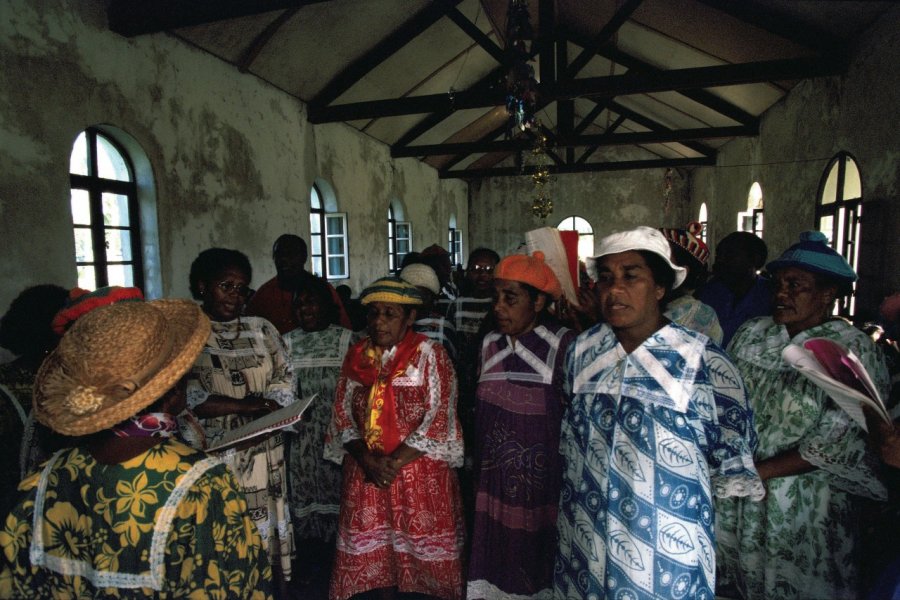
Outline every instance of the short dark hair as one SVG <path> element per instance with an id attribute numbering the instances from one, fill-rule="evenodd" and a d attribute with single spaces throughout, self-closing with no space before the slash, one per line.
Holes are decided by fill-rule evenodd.
<path id="1" fill-rule="evenodd" d="M 294 295 L 292 301 L 292 306 L 295 310 L 299 302 L 300 296 L 305 293 L 310 294 L 317 298 L 329 324 L 338 324 L 340 315 L 338 306 L 332 294 L 330 285 L 323 279 L 313 274 L 303 278 L 301 283 Z"/>
<path id="2" fill-rule="evenodd" d="M 651 272 L 655 284 L 664 288 L 665 293 L 659 303 L 660 312 L 664 311 L 668 303 L 671 299 L 676 273 L 662 257 L 653 252 L 645 250 L 636 250 L 643 257 Z"/>
<path id="3" fill-rule="evenodd" d="M 277 247 L 281 244 L 287 242 L 299 244 L 304 255 L 308 256 L 308 249 L 307 244 L 303 238 L 294 234 L 282 234 L 273 242 L 272 253 L 274 254 Z"/>
<path id="4" fill-rule="evenodd" d="M 8 310 L 0 319 L 0 345 L 16 355 L 25 356 L 37 356 L 55 346 L 59 338 L 51 329 L 51 324 L 54 317 L 65 305 L 68 297 L 68 290 L 60 286 L 52 284 L 43 284 L 25 288 L 11 303 Z"/>
<path id="5" fill-rule="evenodd" d="M 191 264 L 189 276 L 189 283 L 192 296 L 197 300 L 201 299 L 199 287 L 199 282 L 208 282 L 228 268 L 235 268 L 243 273 L 249 282 L 252 278 L 252 268 L 248 256 L 237 250 L 222 248 L 210 248 L 201 252 Z"/>
<path id="6" fill-rule="evenodd" d="M 467 267 L 476 259 L 481 256 L 487 257 L 493 260 L 496 264 L 500 262 L 501 258 L 497 252 L 492 249 L 485 247 L 478 247 L 470 252 L 467 263 Z"/>
<path id="7" fill-rule="evenodd" d="M 765 265 L 768 254 L 767 244 L 760 238 L 751 232 L 737 231 L 725 236 L 716 246 L 717 257 L 723 245 L 733 245 L 742 248 L 757 259 L 754 263 L 757 269 L 761 268 Z"/>

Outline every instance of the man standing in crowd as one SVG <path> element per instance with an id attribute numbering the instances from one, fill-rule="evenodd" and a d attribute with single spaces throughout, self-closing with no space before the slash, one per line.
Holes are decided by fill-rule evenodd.
<path id="1" fill-rule="evenodd" d="M 282 234 L 273 244 L 273 257 L 277 275 L 262 285 L 247 303 L 246 313 L 251 316 L 259 316 L 271 322 L 282 335 L 299 327 L 292 306 L 294 297 L 303 286 L 306 279 L 316 276 L 304 269 L 308 256 L 307 244 L 301 237 L 291 234 Z M 340 325 L 351 329 L 351 323 L 338 294 L 329 283 L 333 300 L 339 306 Z"/>
<path id="2" fill-rule="evenodd" d="M 754 317 L 772 315 L 773 299 L 770 281 L 757 274 L 767 260 L 767 246 L 761 238 L 749 232 L 733 232 L 722 239 L 716 247 L 715 262 L 713 268 L 713 278 L 695 294 L 697 299 L 713 308 L 716 312 L 724 335 L 721 345 L 724 349 L 741 324 Z"/>

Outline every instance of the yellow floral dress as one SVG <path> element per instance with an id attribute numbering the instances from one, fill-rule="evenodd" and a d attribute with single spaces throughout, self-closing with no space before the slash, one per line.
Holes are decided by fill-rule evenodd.
<path id="1" fill-rule="evenodd" d="M 0 598 L 238 598 L 272 600 L 271 569 L 258 532 L 248 514 L 246 502 L 226 465 L 177 441 L 170 439 L 121 464 L 100 464 L 85 450 L 77 447 L 59 451 L 43 468 L 24 480 L 18 488 L 23 495 L 0 531 Z"/>

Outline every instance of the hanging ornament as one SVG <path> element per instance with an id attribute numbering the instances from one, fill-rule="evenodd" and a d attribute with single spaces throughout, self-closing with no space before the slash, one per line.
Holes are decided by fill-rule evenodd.
<path id="1" fill-rule="evenodd" d="M 534 145 L 531 151 L 531 161 L 534 165 L 531 180 L 534 190 L 534 196 L 531 209 L 534 216 L 543 220 L 551 214 L 553 209 L 553 203 L 549 196 L 547 188 L 552 179 L 549 167 L 549 157 L 546 151 L 547 137 L 538 130 Z"/>
<path id="2" fill-rule="evenodd" d="M 535 115 L 537 104 L 537 85 L 534 68 L 530 62 L 530 54 L 529 41 L 534 37 L 528 11 L 527 0 L 511 0 L 508 8 L 506 37 L 507 41 L 507 55 L 509 67 L 506 77 L 506 86 L 507 90 L 506 105 L 508 116 L 507 138 L 511 138 L 535 126 Z"/>

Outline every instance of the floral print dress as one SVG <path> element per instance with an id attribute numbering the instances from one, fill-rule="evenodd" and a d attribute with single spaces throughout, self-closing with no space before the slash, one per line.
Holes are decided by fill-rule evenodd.
<path id="1" fill-rule="evenodd" d="M 788 343 L 799 344 L 815 336 L 836 340 L 858 356 L 885 398 L 888 387 L 887 370 L 880 352 L 865 334 L 843 320 L 832 320 L 806 330 L 791 338 L 783 325 L 776 324 L 771 317 L 759 317 L 741 326 L 728 348 L 746 383 L 758 430 L 757 462 L 795 448 L 817 469 L 800 475 L 771 479 L 767 483 L 767 495 L 762 502 L 739 499 L 719 502 L 719 556 L 723 583 L 736 585 L 744 598 L 857 598 L 857 565 L 855 559 L 858 515 L 855 507 L 859 497 L 886 499 L 886 490 L 876 474 L 874 458 L 867 450 L 863 430 L 821 390 L 782 361 L 782 351 Z"/>
<path id="2" fill-rule="evenodd" d="M 0 594 L 1 598 L 63 598 L 70 599 L 163 597 L 271 599 L 271 570 L 258 532 L 248 514 L 246 502 L 229 470 L 219 461 L 170 438 L 156 446 L 120 464 L 100 464 L 80 446 L 57 452 L 42 470 L 23 480 L 18 489 L 26 496 L 7 517 L 0 534 Z"/>

